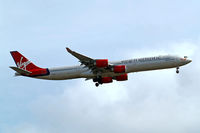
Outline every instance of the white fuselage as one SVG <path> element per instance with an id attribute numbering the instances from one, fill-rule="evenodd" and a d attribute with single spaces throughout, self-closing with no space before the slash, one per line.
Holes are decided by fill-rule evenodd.
<path id="1" fill-rule="evenodd" d="M 161 56 L 153 57 L 141 58 L 126 60 L 119 61 L 113 62 L 109 62 L 110 64 L 117 65 L 125 65 L 126 67 L 126 73 L 136 72 L 143 71 L 154 70 L 172 68 L 176 68 L 182 66 L 192 61 L 184 58 L 181 58 L 177 56 L 171 56 L 167 55 L 169 56 Z M 49 72 L 49 75 L 43 76 L 38 76 L 33 78 L 35 78 L 53 80 L 61 80 L 79 78 L 84 78 L 91 79 L 96 77 L 97 75 L 98 74 L 94 74 L 91 70 L 86 67 L 82 66 L 74 66 L 70 67 L 64 67 L 52 68 L 48 68 Z M 101 73 L 101 76 L 104 77 L 114 77 L 122 74 L 120 73 L 108 72 L 106 73 Z"/>

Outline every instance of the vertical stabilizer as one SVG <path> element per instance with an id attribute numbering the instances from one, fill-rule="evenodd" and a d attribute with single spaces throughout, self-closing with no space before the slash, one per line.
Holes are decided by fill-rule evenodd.
<path id="1" fill-rule="evenodd" d="M 32 76 L 40 76 L 49 75 L 49 70 L 46 68 L 41 68 L 37 66 L 30 61 L 20 53 L 17 51 L 12 51 L 10 52 L 17 66 L 18 67 L 9 67 L 14 70 L 18 73 L 22 75 L 30 76 L 34 77 Z"/>
<path id="2" fill-rule="evenodd" d="M 12 51 L 10 52 L 18 68 L 25 70 L 30 71 L 34 69 L 41 69 L 39 67 L 35 65 L 20 53 L 17 51 Z"/>

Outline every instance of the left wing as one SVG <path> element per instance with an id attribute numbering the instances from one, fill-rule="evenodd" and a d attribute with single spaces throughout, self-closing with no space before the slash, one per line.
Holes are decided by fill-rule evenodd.
<path id="1" fill-rule="evenodd" d="M 93 73 L 99 73 L 108 72 L 113 71 L 111 70 L 112 66 L 112 65 L 108 63 L 108 59 L 93 59 L 89 57 L 83 55 L 71 50 L 72 49 L 66 48 L 67 51 L 78 59 L 80 60 L 78 61 L 82 64 L 80 65 L 85 65 L 85 67 L 87 67 L 91 70 L 92 70 Z"/>

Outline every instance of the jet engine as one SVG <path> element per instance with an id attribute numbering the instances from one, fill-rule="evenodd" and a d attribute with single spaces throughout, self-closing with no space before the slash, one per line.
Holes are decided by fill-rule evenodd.
<path id="1" fill-rule="evenodd" d="M 113 82 L 112 77 L 105 77 L 101 78 L 101 83 L 109 83 Z"/>
<path id="2" fill-rule="evenodd" d="M 103 68 L 108 67 L 108 59 L 100 59 L 96 60 L 94 64 L 97 66 L 95 67 Z"/>
<path id="3" fill-rule="evenodd" d="M 116 76 L 115 80 L 116 79 L 118 81 L 123 81 L 128 80 L 128 74 L 121 74 L 123 75 Z"/>
<path id="4" fill-rule="evenodd" d="M 126 66 L 124 65 L 116 65 L 118 66 L 114 66 L 113 69 L 114 73 L 125 73 L 126 69 Z"/>
<path id="5" fill-rule="evenodd" d="M 105 83 L 109 83 L 113 82 L 112 77 L 104 77 L 100 78 L 95 78 L 94 77 L 93 82 L 97 82 L 101 84 Z"/>

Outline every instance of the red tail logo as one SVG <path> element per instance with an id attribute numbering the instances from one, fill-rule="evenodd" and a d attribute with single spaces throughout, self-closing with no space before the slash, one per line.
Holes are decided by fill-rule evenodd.
<path id="1" fill-rule="evenodd" d="M 25 70 L 26 70 L 26 66 L 28 66 L 31 62 L 30 61 L 22 62 L 23 58 L 22 56 L 19 63 L 18 61 L 17 63 L 17 67 L 22 69 Z"/>
<path id="2" fill-rule="evenodd" d="M 25 70 L 29 70 L 28 71 L 35 69 L 41 69 L 35 65 L 31 62 L 25 57 L 17 51 L 12 51 L 11 54 L 18 68 Z"/>
<path id="3" fill-rule="evenodd" d="M 18 68 L 19 68 L 23 70 L 31 72 L 28 76 L 38 76 L 47 75 L 49 74 L 49 70 L 45 68 L 41 68 L 35 65 L 25 57 L 17 51 L 12 51 L 10 52 Z M 19 71 L 18 72 L 19 74 Z"/>

